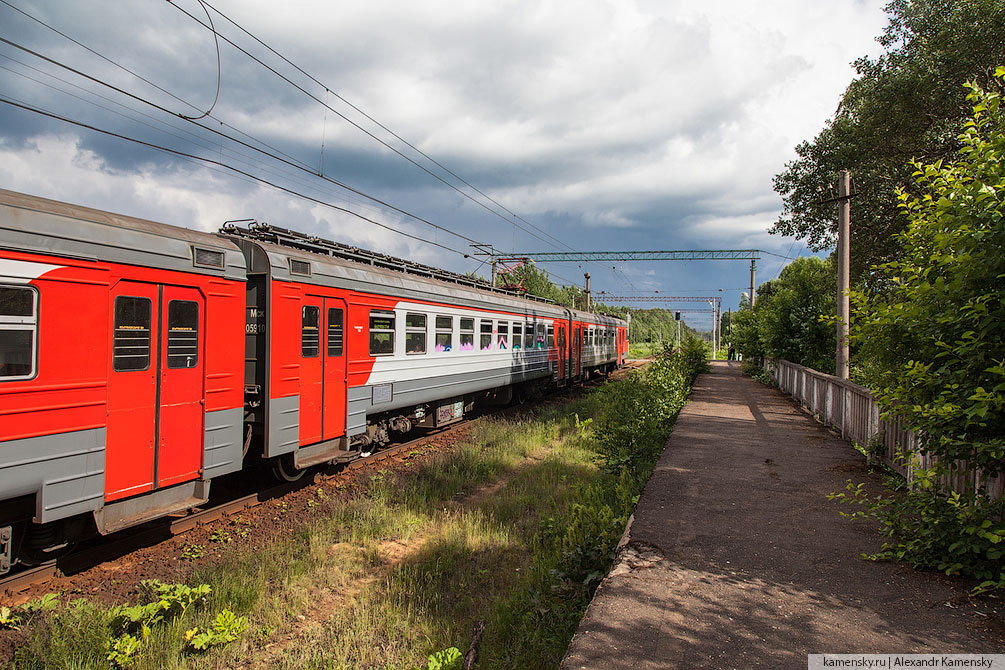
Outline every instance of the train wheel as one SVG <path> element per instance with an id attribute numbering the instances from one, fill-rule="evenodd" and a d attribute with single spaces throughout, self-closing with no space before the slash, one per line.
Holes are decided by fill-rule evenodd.
<path id="1" fill-rule="evenodd" d="M 304 476 L 306 469 L 298 469 L 295 467 L 292 454 L 286 454 L 275 459 L 272 464 L 272 473 L 280 482 L 293 482 L 298 480 Z"/>

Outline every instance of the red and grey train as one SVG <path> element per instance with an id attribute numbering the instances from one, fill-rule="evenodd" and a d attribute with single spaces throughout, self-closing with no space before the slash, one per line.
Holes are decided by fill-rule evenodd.
<path id="1" fill-rule="evenodd" d="M 211 234 L 0 190 L 0 574 L 15 564 L 42 561 L 61 546 L 97 532 L 105 534 L 207 502 L 211 480 L 267 460 L 283 478 L 292 479 L 312 465 L 361 457 L 388 442 L 392 433 L 455 423 L 478 402 L 506 402 L 515 394 L 533 398 L 543 387 L 564 385 L 621 365 L 628 348 L 625 322 L 499 291 L 468 277 L 264 225 L 229 226 Z"/>

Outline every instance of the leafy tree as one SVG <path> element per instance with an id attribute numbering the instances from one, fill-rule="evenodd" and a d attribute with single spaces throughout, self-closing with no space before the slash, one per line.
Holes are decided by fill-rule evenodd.
<path id="1" fill-rule="evenodd" d="M 762 284 L 758 291 L 759 297 L 753 310 L 743 309 L 733 317 L 733 337 L 738 349 L 748 358 L 764 355 L 781 358 L 827 373 L 834 369 L 836 334 L 833 324 L 826 317 L 836 312 L 836 267 L 833 256 L 827 260 L 811 257 L 797 259 L 784 268 L 776 280 Z"/>
<path id="2" fill-rule="evenodd" d="M 856 316 L 853 332 L 868 383 L 887 412 L 904 417 L 909 426 L 923 436 L 923 450 L 939 457 L 945 468 L 962 461 L 993 476 L 1002 471 L 1005 454 L 1005 113 L 999 91 L 986 91 L 975 84 L 966 84 L 973 114 L 959 138 L 962 147 L 960 160 L 912 165 L 920 196 L 900 190 L 898 203 L 910 222 L 898 239 L 906 255 L 879 268 L 892 288 L 884 293 L 854 292 Z M 1000 86 L 1005 83 L 1005 66 L 995 72 Z"/>
<path id="3" fill-rule="evenodd" d="M 744 356 L 745 360 L 759 359 L 765 355 L 765 350 L 760 338 L 758 319 L 759 314 L 748 307 L 739 311 L 733 316 L 732 335 L 735 348 Z"/>
<path id="4" fill-rule="evenodd" d="M 832 247 L 836 238 L 836 205 L 819 203 L 832 194 L 840 169 L 851 169 L 853 178 L 851 257 L 853 278 L 866 279 L 870 266 L 894 259 L 899 254 L 896 234 L 905 226 L 896 209 L 896 189 L 912 189 L 910 159 L 933 161 L 954 157 L 961 147 L 958 138 L 970 111 L 960 82 L 971 78 L 982 84 L 989 81 L 996 65 L 1005 61 L 1005 4 L 999 0 L 893 0 L 886 7 L 890 22 L 878 41 L 887 51 L 875 60 L 864 56 L 854 63 L 857 75 L 843 95 L 836 113 L 814 140 L 796 146 L 797 158 L 774 178 L 774 189 L 784 197 L 784 212 L 770 231 L 806 240 L 813 251 Z"/>

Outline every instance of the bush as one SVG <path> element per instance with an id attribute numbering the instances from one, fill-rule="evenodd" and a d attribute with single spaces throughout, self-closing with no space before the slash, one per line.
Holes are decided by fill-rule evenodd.
<path id="1" fill-rule="evenodd" d="M 864 375 L 886 412 L 903 417 L 911 428 L 924 436 L 923 449 L 939 458 L 947 466 L 961 460 L 993 477 L 1002 471 L 1005 448 L 1005 216 L 1005 109 L 1000 108 L 1001 96 L 969 85 L 975 114 L 961 138 L 964 158 L 950 164 L 916 165 L 915 179 L 926 193 L 919 199 L 900 193 L 902 209 L 911 221 L 900 239 L 906 255 L 903 259 L 880 267 L 890 288 L 884 293 L 853 293 L 857 312 L 853 338 L 859 343 Z M 998 78 L 1005 83 L 1005 68 L 998 68 Z"/>
<path id="2" fill-rule="evenodd" d="M 772 376 L 765 369 L 760 366 L 756 360 L 746 359 L 741 362 L 741 372 L 749 376 L 760 383 L 769 386 L 777 388 L 778 385 Z"/>
<path id="3" fill-rule="evenodd" d="M 678 413 L 685 403 L 693 380 L 700 373 L 708 369 L 707 354 L 703 343 L 695 338 L 688 338 L 683 342 L 680 352 L 674 352 L 667 345 L 645 371 L 632 373 L 624 382 L 607 385 L 600 392 L 603 411 L 597 422 L 596 433 L 601 463 L 606 470 L 616 474 L 624 471 L 640 485 L 645 482 L 661 452 Z"/>
<path id="4" fill-rule="evenodd" d="M 872 560 L 903 560 L 916 569 L 936 569 L 948 575 L 960 575 L 981 581 L 976 592 L 1005 586 L 1005 570 L 1002 565 L 1002 556 L 1005 551 L 1005 528 L 1001 520 L 1005 511 L 1005 502 L 998 500 L 976 506 L 968 497 L 955 492 L 945 495 L 936 486 L 934 469 L 916 470 L 911 488 L 905 488 L 902 481 L 892 475 L 888 480 L 888 488 L 893 489 L 892 494 L 869 497 L 863 489 L 863 484 L 847 483 L 846 492 L 828 496 L 846 505 L 858 505 L 861 509 L 845 515 L 879 522 L 881 533 L 893 541 L 884 543 L 880 552 L 862 557 Z"/>
<path id="5" fill-rule="evenodd" d="M 915 164 L 915 179 L 923 194 L 919 198 L 900 191 L 900 205 L 910 222 L 899 238 L 905 254 L 900 260 L 880 266 L 885 285 L 884 291 L 852 293 L 857 313 L 852 332 L 864 376 L 887 416 L 899 416 L 919 437 L 921 451 L 934 457 L 935 465 L 917 474 L 911 490 L 898 500 L 880 498 L 869 503 L 870 514 L 883 524 L 885 534 L 896 539 L 878 557 L 902 559 L 917 567 L 934 567 L 952 574 L 967 575 L 998 586 L 1005 584 L 998 544 L 1005 538 L 1001 502 L 991 500 L 975 485 L 983 477 L 1005 476 L 1005 207 L 1005 110 L 1001 106 L 1001 94 L 967 84 L 974 114 L 960 138 L 962 158 L 949 163 Z M 943 476 L 961 473 L 969 484 L 963 490 L 945 493 L 935 485 Z M 1005 67 L 997 68 L 996 79 L 1005 85 Z"/>

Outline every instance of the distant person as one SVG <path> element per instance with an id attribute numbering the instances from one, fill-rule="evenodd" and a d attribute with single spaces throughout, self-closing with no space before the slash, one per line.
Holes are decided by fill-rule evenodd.
<path id="1" fill-rule="evenodd" d="M 728 347 L 728 360 L 731 361 L 736 360 L 735 356 L 736 356 L 734 345 L 731 342 Z"/>

